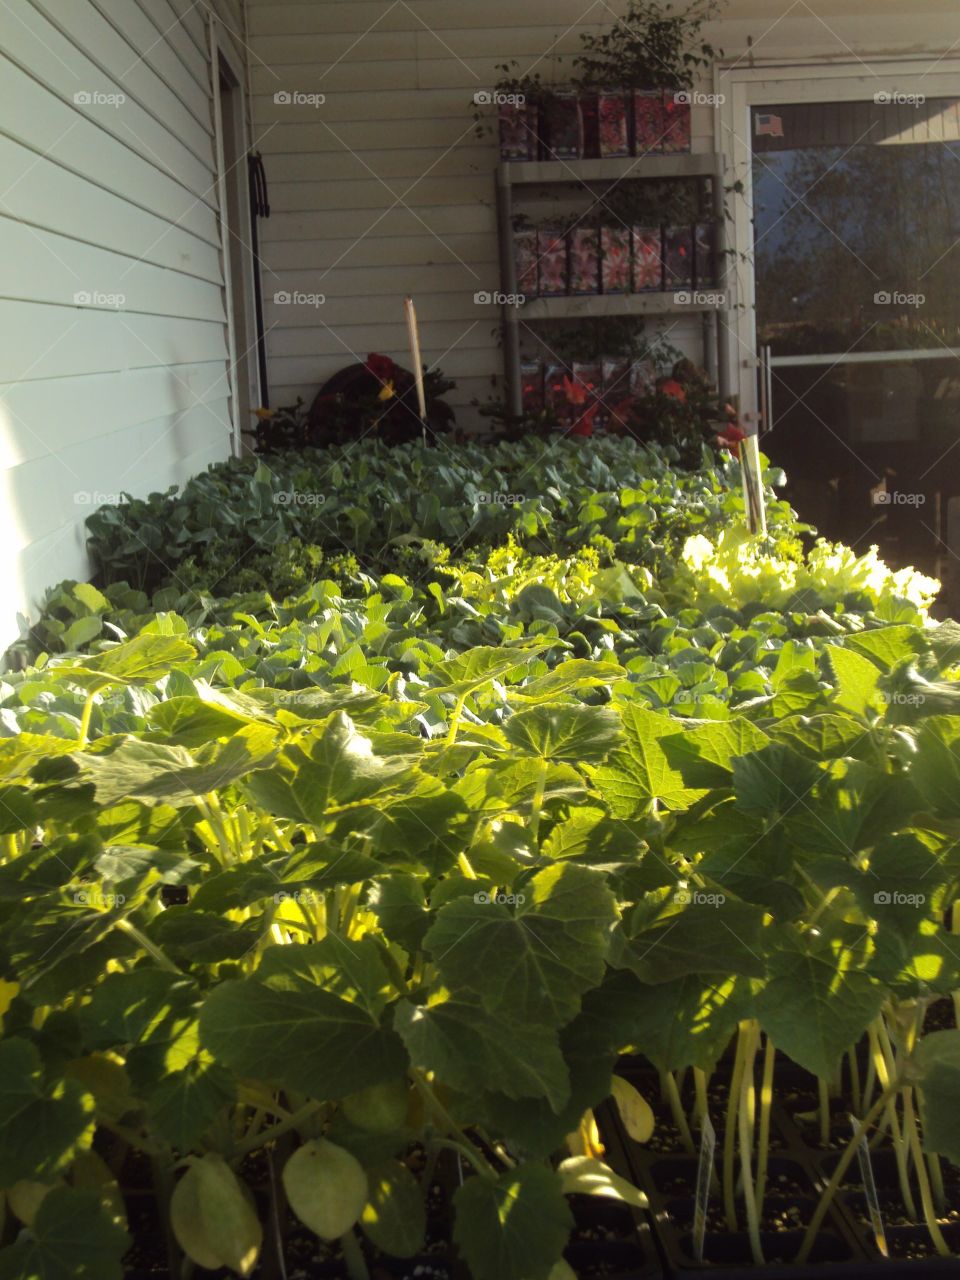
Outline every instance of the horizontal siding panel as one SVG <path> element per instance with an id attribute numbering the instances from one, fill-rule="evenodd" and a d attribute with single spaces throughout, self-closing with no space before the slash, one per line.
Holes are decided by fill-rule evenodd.
<path id="1" fill-rule="evenodd" d="M 461 118 L 452 121 L 441 118 L 427 118 L 418 121 L 340 122 L 334 124 L 310 123 L 281 123 L 254 130 L 260 140 L 256 145 L 264 149 L 265 154 L 307 152 L 311 154 L 342 153 L 345 149 L 364 154 L 367 149 L 409 149 L 427 147 L 434 149 L 437 157 L 450 148 L 473 148 L 481 150 L 467 121 Z"/>
<path id="2" fill-rule="evenodd" d="M 431 177 L 456 178 L 484 173 L 492 177 L 495 161 L 489 149 L 467 144 L 466 140 L 451 151 L 412 147 L 406 149 L 365 151 L 362 157 L 342 148 L 320 154 L 311 152 L 271 153 L 266 161 L 268 183 L 302 182 L 331 182 L 369 177 L 372 172 L 386 181 L 405 178 L 413 182 L 429 171 Z"/>
<path id="3" fill-rule="evenodd" d="M 354 56 L 370 62 L 415 59 L 417 54 L 417 37 L 415 31 L 393 32 L 380 26 L 364 34 L 362 27 L 347 26 L 342 34 L 314 34 L 290 35 L 267 33 L 259 34 L 254 41 L 255 54 L 260 61 L 280 74 L 285 74 L 285 67 L 308 64 L 314 68 L 317 77 L 339 60 Z M 327 7 L 321 4 L 316 6 L 317 11 Z"/>
<path id="4" fill-rule="evenodd" d="M 330 358 L 342 365 L 350 363 L 354 353 L 362 360 L 372 351 L 379 351 L 407 364 L 410 358 L 406 324 L 383 320 L 373 323 L 338 326 L 334 328 L 282 330 L 283 352 L 276 352 L 277 331 L 268 334 L 268 349 L 277 365 L 270 378 L 278 382 L 308 380 L 308 371 L 319 358 Z M 486 323 L 449 322 L 445 321 L 420 321 L 421 343 L 424 363 L 430 366 L 439 361 L 444 371 L 471 349 L 486 349 L 491 344 L 490 325 Z M 285 361 L 300 359 L 301 376 L 285 377 Z"/>
<path id="5" fill-rule="evenodd" d="M 77 292 L 90 293 L 91 301 L 79 305 L 111 305 L 92 300 L 94 293 L 122 297 L 122 310 L 226 323 L 221 286 L 112 252 L 0 217 L 0 236 L 9 259 L 0 287 L 7 298 L 49 303 L 59 306 L 77 306 Z"/>
<path id="6" fill-rule="evenodd" d="M 377 93 L 330 93 L 323 104 L 291 103 L 276 102 L 271 94 L 254 98 L 254 118 L 260 124 L 290 125 L 317 122 L 321 128 L 326 124 L 336 128 L 339 122 L 359 123 L 372 120 L 383 122 L 383 126 L 396 133 L 401 132 L 404 122 L 424 122 L 445 125 L 455 138 L 474 127 L 472 94 L 460 88 L 392 90 L 381 93 L 378 88 Z M 325 92 L 319 79 L 311 86 L 284 85 L 285 89 L 309 94 Z M 418 136 L 411 140 L 421 145 L 424 140 Z"/>
<path id="7" fill-rule="evenodd" d="M 139 0 L 165 39 L 174 37 L 179 51 L 187 64 L 191 65 L 198 83 L 203 83 L 208 75 L 209 59 L 209 47 L 207 35 L 207 7 L 192 0 Z"/>
<path id="8" fill-rule="evenodd" d="M 431 266 L 464 262 L 473 265 L 475 269 L 486 262 L 492 262 L 497 251 L 496 243 L 489 234 L 445 234 L 442 240 L 424 233 L 421 225 L 419 233 L 382 240 L 374 236 L 358 240 L 354 238 L 342 239 L 271 241 L 269 252 L 270 271 L 264 273 L 264 292 L 272 292 L 274 288 L 286 287 L 277 283 L 287 272 L 323 270 L 335 266 L 353 270 L 369 267 Z"/>
<path id="9" fill-rule="evenodd" d="M 182 186 L 114 137 L 101 129 L 85 114 L 85 110 L 55 96 L 14 64 L 4 60 L 0 65 L 7 102 L 16 102 L 16 110 L 3 119 L 5 132 L 82 176 L 88 176 L 121 197 L 127 198 L 214 244 L 218 243 L 215 213 L 207 205 L 199 201 Z"/>
<path id="10" fill-rule="evenodd" d="M 156 27 L 136 0 L 92 0 L 97 8 L 122 32 L 143 62 L 152 67 L 186 107 L 207 134 L 212 135 L 213 127 L 207 86 L 208 70 L 205 59 L 199 66 L 192 62 L 186 63 L 170 38 L 179 29 L 168 25 L 168 38 L 158 40 Z M 195 72 L 203 73 L 199 80 Z"/>
<path id="11" fill-rule="evenodd" d="M 138 155 L 169 174 L 198 197 L 210 199 L 206 192 L 212 158 L 210 140 L 190 116 L 190 129 L 209 153 L 206 162 L 180 141 L 179 135 L 140 105 L 133 93 L 142 81 L 156 76 L 141 63 L 136 66 L 138 76 L 131 85 L 105 71 L 26 0 L 19 0 L 21 21 L 8 24 L 4 37 L 4 52 L 45 84 L 52 93 L 62 96 L 72 107 L 78 92 L 124 95 L 127 99 L 118 105 L 95 104 L 78 108 L 102 131 L 118 139 Z M 136 57 L 102 18 L 86 3 L 73 12 L 94 25 L 88 35 L 98 53 L 109 37 L 121 44 L 123 53 L 118 58 L 128 69 Z M 175 99 L 166 91 L 171 109 Z"/>
<path id="12" fill-rule="evenodd" d="M 389 322 L 394 311 L 398 322 L 403 322 L 403 301 L 409 289 L 416 289 L 409 275 L 395 280 L 392 272 L 381 276 L 379 295 L 350 292 L 338 297 L 327 295 L 325 303 L 319 306 L 277 304 L 272 297 L 265 298 L 265 319 L 268 327 L 274 327 L 274 332 L 331 327 L 335 329 L 363 323 L 373 314 Z M 463 329 L 476 320 L 492 326 L 498 319 L 495 307 L 474 303 L 474 289 L 466 292 L 461 281 L 459 289 L 445 291 L 429 290 L 426 286 L 415 295 L 425 300 L 417 307 L 420 323 L 444 320 L 459 323 Z M 387 294 L 383 289 L 396 284 Z"/>
<path id="13" fill-rule="evenodd" d="M 378 60 L 362 63 L 351 57 L 345 57 L 340 61 L 325 61 L 321 67 L 316 63 L 302 63 L 279 66 L 271 66 L 254 61 L 251 67 L 251 87 L 253 95 L 271 97 L 281 88 L 295 88 L 300 91 L 323 93 L 327 95 L 336 93 L 367 92 L 363 87 L 364 79 L 377 85 L 377 90 L 415 89 L 419 86 L 418 63 L 415 59 L 405 60 Z"/>
<path id="14" fill-rule="evenodd" d="M 227 374 L 222 360 L 209 363 L 96 375 L 21 382 L 0 386 L 0 419 L 6 424 L 0 445 L 0 468 L 14 467 L 33 458 L 89 442 L 99 436 L 160 417 L 168 417 L 182 412 L 194 405 L 224 398 Z"/>
<path id="15" fill-rule="evenodd" d="M 265 301 L 273 318 L 288 316 L 310 316 L 316 314 L 326 319 L 326 313 L 340 304 L 357 299 L 365 306 L 380 306 L 397 297 L 402 298 L 409 293 L 432 296 L 473 294 L 475 280 L 479 277 L 489 287 L 498 287 L 498 265 L 491 260 L 486 262 L 463 263 L 447 262 L 440 264 L 360 268 L 353 266 L 348 270 L 301 270 L 275 271 L 270 280 L 270 288 L 265 290 Z M 326 301 L 317 308 L 306 302 L 275 303 L 274 296 L 276 292 L 324 295 Z"/>
<path id="16" fill-rule="evenodd" d="M 221 272 L 218 248 L 144 209 L 123 200 L 101 187 L 0 134 L 0 171 L 4 176 L 3 211 L 37 227 L 87 240 L 110 241 L 110 247 L 121 253 L 219 283 Z"/>
<path id="17" fill-rule="evenodd" d="M 417 209 L 451 205 L 451 186 L 449 178 L 432 176 L 384 182 L 372 177 L 358 181 L 277 183 L 270 184 L 271 201 L 276 200 L 276 206 L 289 213 L 304 211 L 321 211 L 385 209 L 398 199 Z M 478 176 L 461 176 L 456 183 L 457 202 L 463 204 L 486 200 L 492 203 L 495 196 L 493 174 Z"/>
<path id="18" fill-rule="evenodd" d="M 167 487 L 168 459 L 182 457 L 222 440 L 227 430 L 225 400 L 198 405 L 175 416 L 155 419 L 24 463 L 7 473 L 8 492 L 14 493 L 20 532 L 24 542 L 41 539 L 69 520 L 82 523 L 98 505 L 118 499 L 123 492 L 144 493 L 153 488 Z M 108 473 L 103 466 L 103 457 L 112 459 Z"/>
<path id="19" fill-rule="evenodd" d="M 365 211 L 359 215 L 343 211 L 286 214 L 274 212 L 269 220 L 262 224 L 262 237 L 264 245 L 277 240 L 319 239 L 327 236 L 346 240 L 352 233 L 356 241 L 375 233 L 380 238 L 424 233 L 424 222 L 432 233 L 442 238 L 447 234 L 495 233 L 496 217 L 493 208 L 479 205 L 462 207 L 452 206 L 431 209 L 419 217 L 401 206 L 385 212 Z"/>
<path id="20" fill-rule="evenodd" d="M 351 0 L 347 3 L 266 3 L 262 0 L 255 0 L 249 6 L 251 34 L 265 36 L 274 33 L 302 33 L 362 32 L 368 29 L 393 32 L 434 30 L 446 39 L 449 31 L 471 32 L 481 26 L 488 29 L 527 27 L 531 26 L 532 6 L 512 0 L 487 0 L 481 7 L 459 0 L 417 0 L 413 3 L 390 4 L 367 0 Z M 550 0 L 548 29 L 559 34 L 571 26 L 597 26 L 598 14 L 605 14 L 606 8 L 599 0 L 592 5 L 586 0 Z"/>
<path id="21" fill-rule="evenodd" d="M 0 301 L 0 323 L 6 339 L 0 346 L 0 382 L 59 377 L 221 360 L 227 361 L 224 325 L 75 307 L 59 307 L 23 302 Z"/>

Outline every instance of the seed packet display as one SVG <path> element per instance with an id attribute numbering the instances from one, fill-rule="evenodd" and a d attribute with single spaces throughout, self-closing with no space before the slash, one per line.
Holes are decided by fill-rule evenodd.
<path id="1" fill-rule="evenodd" d="M 545 406 L 555 417 L 560 422 L 569 422 L 572 409 L 566 391 L 565 383 L 569 376 L 568 370 L 563 366 L 556 364 L 550 364 L 546 366 L 544 377 L 544 398 Z"/>
<path id="2" fill-rule="evenodd" d="M 598 110 L 598 95 L 594 93 L 580 93 L 578 100 L 578 106 L 580 117 L 582 148 L 583 158 L 599 158 L 600 152 Z"/>
<path id="3" fill-rule="evenodd" d="M 524 161 L 537 159 L 537 112 L 535 107 L 506 103 L 499 106 L 499 123 L 501 159 L 507 161 Z"/>
<path id="4" fill-rule="evenodd" d="M 518 292 L 529 297 L 536 297 L 539 291 L 538 246 L 538 235 L 535 229 L 516 230 L 514 238 L 517 286 Z"/>
<path id="5" fill-rule="evenodd" d="M 641 156 L 650 153 L 661 153 L 663 149 L 663 137 L 666 126 L 663 94 L 661 90 L 634 90 L 634 155 Z"/>
<path id="6" fill-rule="evenodd" d="M 541 296 L 557 296 L 566 295 L 568 291 L 568 261 L 566 236 L 563 228 L 556 226 L 542 226 L 537 232 L 537 250 L 539 262 L 539 291 Z"/>
<path id="7" fill-rule="evenodd" d="M 598 418 L 602 425 L 620 430 L 626 426 L 631 399 L 630 386 L 630 361 L 621 358 L 605 357 L 602 362 L 603 388 L 601 409 Z"/>
<path id="8" fill-rule="evenodd" d="M 692 228 L 688 226 L 664 228 L 663 242 L 664 272 L 664 289 L 670 291 L 691 288 L 693 283 L 693 239 Z"/>
<path id="9" fill-rule="evenodd" d="M 714 287 L 718 283 L 717 260 L 717 228 L 715 223 L 697 223 L 694 228 L 694 269 L 695 281 L 698 287 Z"/>
<path id="10" fill-rule="evenodd" d="M 633 260 L 633 292 L 662 291 L 663 283 L 662 233 L 660 227 L 634 226 L 632 230 Z"/>
<path id="11" fill-rule="evenodd" d="M 522 402 L 524 413 L 532 417 L 537 417 L 542 414 L 544 406 L 544 369 L 541 360 L 527 360 L 522 362 L 520 368 L 521 376 Z"/>
<path id="12" fill-rule="evenodd" d="M 663 95 L 663 134 L 661 150 L 668 154 L 688 153 L 691 149 L 691 111 L 689 93 L 666 90 Z"/>
<path id="13" fill-rule="evenodd" d="M 583 151 L 582 122 L 578 99 L 576 93 L 564 91 L 554 94 L 547 107 L 547 139 L 548 159 L 579 159 Z"/>
<path id="14" fill-rule="evenodd" d="M 630 232 L 628 228 L 620 226 L 604 226 L 601 231 L 602 290 L 604 294 L 621 294 L 630 292 L 631 278 Z"/>
<path id="15" fill-rule="evenodd" d="M 570 293 L 577 295 L 597 295 L 600 291 L 599 264 L 599 246 L 597 229 L 593 227 L 574 227 L 569 233 L 568 241 L 569 253 L 569 279 Z"/>
<path id="16" fill-rule="evenodd" d="M 597 100 L 597 110 L 598 122 L 597 126 L 599 155 L 604 158 L 625 157 L 630 155 L 627 98 L 623 91 L 610 89 L 601 91 Z"/>

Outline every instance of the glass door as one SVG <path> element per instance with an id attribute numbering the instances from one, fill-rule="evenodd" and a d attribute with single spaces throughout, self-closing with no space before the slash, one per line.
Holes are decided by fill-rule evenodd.
<path id="1" fill-rule="evenodd" d="M 871 96 L 813 100 L 809 80 L 800 95 L 783 84 L 779 102 L 768 84 L 747 103 L 755 348 L 762 449 L 788 472 L 788 500 L 823 534 L 863 549 L 876 542 L 887 561 L 937 570 L 943 550 L 947 503 L 960 489 L 960 99 L 871 87 Z"/>

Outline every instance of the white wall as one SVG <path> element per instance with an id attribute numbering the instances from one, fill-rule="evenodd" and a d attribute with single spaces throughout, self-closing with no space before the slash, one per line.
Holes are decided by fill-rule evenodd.
<path id="1" fill-rule="evenodd" d="M 229 389 L 206 12 L 188 0 L 5 0 L 0 13 L 0 287 L 0 475 L 4 556 L 0 572 L 0 641 L 16 637 L 15 613 L 33 616 L 45 589 L 63 578 L 88 576 L 83 522 L 93 506 L 124 490 L 140 496 L 183 480 L 230 452 Z M 240 33 L 238 0 L 223 0 L 226 21 Z M 115 95 L 85 102 L 76 94 Z"/>
<path id="2" fill-rule="evenodd" d="M 459 379 L 454 401 L 465 424 L 476 421 L 466 404 L 490 394 L 490 377 L 502 369 L 492 309 L 474 306 L 473 294 L 499 286 L 493 173 L 499 157 L 493 136 L 475 137 L 472 95 L 499 79 L 498 64 L 517 59 L 521 73 L 534 67 L 548 83 L 567 80 L 581 31 L 610 22 L 607 3 L 578 0 L 336 0 L 248 0 L 254 119 L 270 182 L 273 216 L 262 227 L 272 404 L 311 398 L 324 376 L 375 349 L 408 362 L 401 307 L 405 292 L 416 294 L 425 358 Z M 741 0 L 734 0 L 710 33 L 728 61 L 806 57 L 852 60 L 879 52 L 946 51 L 960 36 L 957 0 Z M 295 290 L 327 297 L 324 306 L 273 306 L 274 292 Z M 695 147 L 713 147 L 713 114 L 703 106 L 694 117 Z M 322 107 L 275 104 L 277 89 L 327 95 Z M 680 328 L 670 338 L 685 345 Z"/>

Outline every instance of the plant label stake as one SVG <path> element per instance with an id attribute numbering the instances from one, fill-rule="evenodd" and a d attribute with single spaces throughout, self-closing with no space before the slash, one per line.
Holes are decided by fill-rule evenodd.
<path id="1" fill-rule="evenodd" d="M 880 1208 L 869 1145 L 865 1133 L 861 1137 L 862 1129 L 860 1121 L 851 1114 L 850 1119 L 855 1138 L 858 1139 L 857 1154 L 868 1210 L 877 1248 L 884 1257 L 888 1257 L 889 1253 L 882 1213 Z"/>
<path id="2" fill-rule="evenodd" d="M 415 378 L 419 413 L 422 426 L 422 435 L 424 443 L 426 442 L 426 410 L 421 353 L 416 313 L 412 297 L 407 296 L 404 303 L 413 368 Z"/>
<path id="3" fill-rule="evenodd" d="M 694 1226 L 694 1248 L 697 1261 L 703 1264 L 710 1186 L 713 1174 L 716 1139 L 715 1129 L 708 1115 L 703 1115 L 697 1177 Z"/>
<path id="4" fill-rule="evenodd" d="M 754 433 L 742 440 L 739 447 L 739 454 L 741 465 L 748 526 L 751 533 L 765 535 L 767 530 L 764 495 L 761 474 L 761 466 L 758 436 Z"/>

